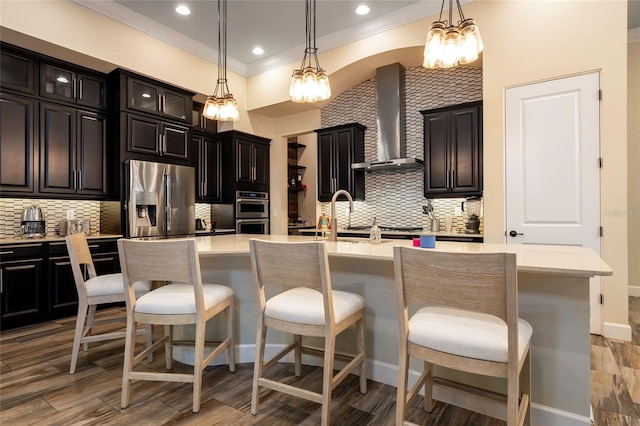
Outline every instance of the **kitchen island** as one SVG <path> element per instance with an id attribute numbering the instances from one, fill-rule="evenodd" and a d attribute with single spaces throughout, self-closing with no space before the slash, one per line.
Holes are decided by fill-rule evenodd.
<path id="1" fill-rule="evenodd" d="M 519 284 L 519 315 L 532 325 L 532 418 L 535 425 L 567 425 L 590 424 L 590 379 L 589 278 L 598 275 L 612 275 L 612 270 L 591 249 L 578 247 L 527 245 L 518 246 L 499 244 L 438 242 L 435 250 L 462 252 L 516 252 Z M 340 290 L 351 291 L 364 297 L 366 304 L 366 322 L 367 368 L 370 379 L 392 385 L 397 384 L 398 330 L 393 268 L 393 245 L 411 246 L 411 240 L 385 240 L 379 245 L 371 245 L 365 241 L 347 241 L 327 242 L 333 287 Z M 248 241 L 254 235 L 228 235 L 198 238 L 203 281 L 231 286 L 235 293 L 237 361 L 253 363 L 256 332 L 256 297 L 251 276 Z M 438 399 L 463 406 L 504 419 L 504 407 L 477 396 L 471 396 L 438 388 L 433 395 Z M 504 392 L 505 382 L 480 376 L 472 376 L 440 369 L 435 374 Z M 271 331 L 268 335 L 267 353 L 274 353 L 286 342 L 288 337 Z M 338 337 L 338 350 L 353 352 L 354 332 L 347 330 Z M 313 236 L 260 235 L 262 239 L 281 241 L 313 241 Z M 193 355 L 185 350 L 176 350 L 173 357 L 188 364 Z M 212 321 L 207 334 L 214 341 L 222 326 Z M 411 380 L 416 381 L 422 363 L 412 363 Z M 191 337 L 190 328 L 176 329 L 176 338 Z M 314 359 L 304 359 L 309 363 Z"/>

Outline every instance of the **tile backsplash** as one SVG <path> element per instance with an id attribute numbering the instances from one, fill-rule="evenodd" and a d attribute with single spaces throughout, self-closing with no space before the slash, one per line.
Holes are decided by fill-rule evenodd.
<path id="1" fill-rule="evenodd" d="M 51 236 L 56 235 L 56 228 L 62 220 L 67 219 L 67 211 L 73 210 L 76 219 L 91 221 L 91 234 L 105 232 L 104 229 L 108 229 L 109 233 L 120 233 L 116 231 L 119 227 L 119 202 L 115 201 L 102 202 L 98 201 L 43 199 L 22 199 L 0 198 L 0 238 L 8 238 L 13 237 L 20 227 L 22 214 L 24 208 L 34 205 L 42 208 L 45 218 L 47 235 Z M 204 218 L 209 219 L 211 215 L 211 206 L 207 204 L 196 203 L 196 218 Z"/>
<path id="2" fill-rule="evenodd" d="M 406 69 L 405 77 L 406 91 L 406 156 L 424 159 L 423 146 L 423 117 L 420 111 L 469 102 L 482 100 L 482 68 L 468 67 L 431 70 L 419 66 Z M 424 226 L 427 217 L 421 211 L 427 200 L 423 197 L 423 168 L 398 170 L 379 170 L 365 175 L 365 201 L 355 203 L 351 219 L 351 225 L 371 224 L 376 216 L 378 224 L 389 226 Z M 375 77 L 355 86 L 339 95 L 326 105 L 321 112 L 322 128 L 353 122 L 358 122 L 367 127 L 365 131 L 365 161 L 376 160 L 377 138 L 376 107 L 376 82 Z M 441 229 L 444 229 L 444 216 L 451 215 L 453 219 L 453 229 L 465 229 L 464 223 L 468 217 L 466 213 L 455 217 L 455 209 L 464 199 L 433 199 L 434 214 L 440 219 Z M 340 224 L 346 224 L 348 219 L 348 202 L 338 202 L 335 212 Z M 330 215 L 330 203 L 321 203 L 321 211 Z M 483 229 L 483 217 L 481 216 L 481 229 Z"/>

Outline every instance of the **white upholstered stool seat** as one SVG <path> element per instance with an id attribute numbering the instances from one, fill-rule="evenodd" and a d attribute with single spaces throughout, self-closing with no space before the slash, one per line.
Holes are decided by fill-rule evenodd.
<path id="1" fill-rule="evenodd" d="M 110 274 L 101 275 L 91 278 L 84 282 L 88 297 L 94 297 L 114 295 L 120 295 L 123 302 L 124 296 L 124 286 L 121 272 Z M 147 292 L 151 289 L 151 283 L 146 281 L 135 283 L 134 291 L 138 293 Z"/>
<path id="2" fill-rule="evenodd" d="M 169 284 L 158 288 L 138 298 L 134 309 L 135 313 L 174 315 L 195 314 L 196 310 L 195 297 L 192 285 L 188 284 L 176 283 L 178 284 Z M 213 284 L 203 284 L 202 287 L 204 309 L 208 310 L 233 296 L 233 292 L 229 287 Z"/>
<path id="3" fill-rule="evenodd" d="M 365 394 L 367 386 L 365 367 L 364 299 L 358 294 L 332 289 L 326 246 L 324 242 L 278 242 L 253 239 L 249 240 L 254 285 L 256 290 L 258 321 L 252 397 L 251 414 L 257 414 L 260 400 L 260 388 L 266 388 L 321 404 L 321 426 L 329 425 L 331 396 L 333 389 L 357 368 L 360 381 L 360 392 Z M 302 355 L 323 356 L 322 388 L 320 392 L 305 389 L 280 381 L 264 377 L 264 371 L 292 351 L 294 355 L 294 373 L 298 378 L 302 373 Z M 349 362 L 334 376 L 335 343 L 337 335 L 350 326 L 355 326 L 356 334 L 355 344 L 356 354 L 343 356 Z M 268 359 L 264 360 L 267 329 L 273 329 L 293 335 L 293 340 Z M 324 337 L 324 348 L 314 348 L 302 345 L 302 336 Z"/>
<path id="4" fill-rule="evenodd" d="M 323 295 L 320 291 L 310 288 L 302 287 L 288 290 L 273 297 L 266 302 L 265 311 L 265 316 L 284 321 L 313 325 L 325 326 L 324 299 Z M 340 322 L 364 308 L 364 299 L 360 296 L 353 293 L 338 291 L 332 291 L 332 301 L 334 309 L 334 319 L 336 323 Z"/>
<path id="5" fill-rule="evenodd" d="M 415 344 L 438 351 L 465 357 L 483 360 L 506 363 L 508 359 L 507 325 L 497 317 L 482 313 L 436 306 L 423 308 L 417 311 L 409 320 L 408 341 Z M 527 354 L 528 343 L 532 335 L 532 326 L 522 318 L 518 320 L 518 358 L 520 359 Z"/>

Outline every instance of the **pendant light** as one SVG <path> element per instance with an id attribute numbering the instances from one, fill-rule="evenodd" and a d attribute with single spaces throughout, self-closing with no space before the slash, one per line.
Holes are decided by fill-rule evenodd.
<path id="1" fill-rule="evenodd" d="M 227 0 L 218 0 L 218 77 L 215 89 L 213 95 L 208 97 L 204 107 L 203 116 L 210 119 L 220 121 L 236 121 L 239 117 L 239 113 L 237 103 L 228 88 L 226 63 L 227 59 Z"/>
<path id="2" fill-rule="evenodd" d="M 439 20 L 431 24 L 425 43 L 424 60 L 423 66 L 427 68 L 447 68 L 456 66 L 459 64 L 465 64 L 470 63 L 478 59 L 480 53 L 483 49 L 483 45 L 478 27 L 473 19 L 465 19 L 460 5 L 459 0 L 455 0 L 460 18 L 458 25 L 453 25 L 452 20 L 453 0 L 449 0 L 449 21 L 442 21 L 442 16 L 445 0 L 443 0 L 441 8 Z"/>
<path id="3" fill-rule="evenodd" d="M 306 47 L 300 69 L 296 69 L 293 71 L 289 94 L 294 102 L 303 103 L 310 103 L 328 99 L 331 95 L 331 91 L 327 73 L 321 68 L 317 57 L 316 36 L 316 0 L 305 0 L 306 34 Z"/>

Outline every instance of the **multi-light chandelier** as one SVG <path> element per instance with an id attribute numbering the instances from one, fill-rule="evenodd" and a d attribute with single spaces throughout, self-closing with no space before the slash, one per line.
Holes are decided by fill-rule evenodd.
<path id="1" fill-rule="evenodd" d="M 306 0 L 306 8 L 305 12 L 306 20 L 306 47 L 300 69 L 294 69 L 289 93 L 293 102 L 308 103 L 320 101 L 328 99 L 331 95 L 331 91 L 327 73 L 320 67 L 317 55 L 316 38 L 316 0 Z"/>
<path id="2" fill-rule="evenodd" d="M 478 27 L 473 19 L 465 19 L 460 4 L 459 0 L 455 0 L 460 18 L 458 25 L 453 25 L 452 18 L 453 0 L 449 0 L 449 21 L 442 21 L 442 16 L 445 0 L 443 0 L 439 20 L 431 24 L 426 40 L 423 66 L 427 68 L 448 68 L 463 64 L 470 63 L 478 59 L 480 53 L 483 49 L 483 45 Z"/>
<path id="3" fill-rule="evenodd" d="M 204 108 L 203 115 L 207 118 L 219 121 L 236 121 L 239 117 L 239 113 L 236 101 L 233 96 L 229 91 L 227 80 L 227 71 L 226 67 L 227 57 L 227 0 L 218 0 L 218 77 L 215 89 L 212 96 L 208 96 Z"/>

